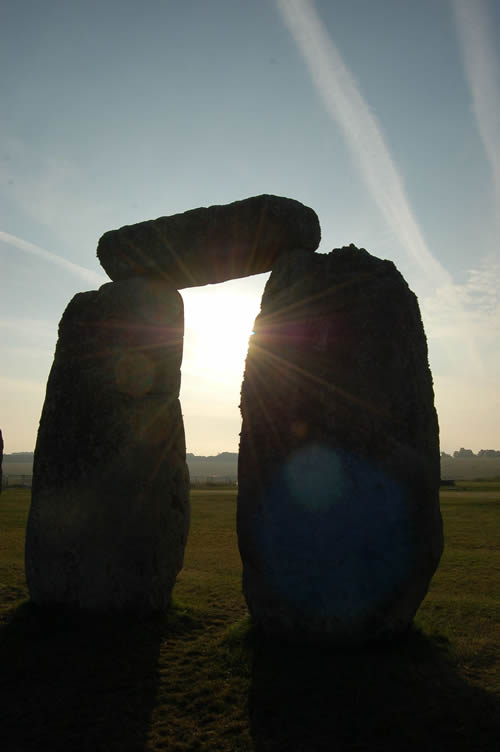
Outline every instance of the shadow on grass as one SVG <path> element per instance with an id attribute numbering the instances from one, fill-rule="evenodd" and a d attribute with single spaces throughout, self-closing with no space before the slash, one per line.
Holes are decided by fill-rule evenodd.
<path id="1" fill-rule="evenodd" d="M 158 657 L 161 643 L 170 633 L 190 629 L 175 609 L 166 617 L 141 621 L 120 617 L 84 617 L 58 610 L 45 610 L 26 602 L 12 612 L 8 621 L 0 630 L 0 747 L 3 752 L 16 752 L 72 750 L 141 750 L 146 745 L 158 684 Z"/>
<path id="2" fill-rule="evenodd" d="M 500 736 L 500 710 L 497 698 L 467 683 L 458 675 L 446 641 L 428 638 L 413 629 L 405 638 L 390 645 L 342 653 L 329 649 L 292 647 L 263 641 L 255 635 L 249 637 L 254 657 L 249 703 L 251 732 L 256 752 L 284 750 L 290 752 L 395 751 L 412 750 L 497 752 Z"/>

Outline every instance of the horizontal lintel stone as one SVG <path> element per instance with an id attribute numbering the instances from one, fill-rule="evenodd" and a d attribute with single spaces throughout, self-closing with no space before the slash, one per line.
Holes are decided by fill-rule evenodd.
<path id="1" fill-rule="evenodd" d="M 105 233 L 99 240 L 97 254 L 101 264 L 111 279 L 117 281 L 140 276 L 160 278 L 177 289 L 216 283 L 270 271 L 276 259 L 282 254 L 298 249 L 314 252 L 319 245 L 321 234 L 318 217 L 312 209 L 293 199 L 269 195 L 260 195 L 228 204 L 193 209 L 182 213 L 142 222 Z"/>

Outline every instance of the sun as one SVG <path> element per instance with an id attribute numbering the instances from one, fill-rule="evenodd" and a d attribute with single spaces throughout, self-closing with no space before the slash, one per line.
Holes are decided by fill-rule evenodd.
<path id="1" fill-rule="evenodd" d="M 246 354 L 255 319 L 260 309 L 261 290 L 251 291 L 242 287 L 241 280 L 182 291 L 185 310 L 185 329 L 183 373 L 192 373 L 194 369 L 199 375 L 200 380 L 215 381 L 219 384 L 225 384 L 234 380 L 241 381 Z"/>

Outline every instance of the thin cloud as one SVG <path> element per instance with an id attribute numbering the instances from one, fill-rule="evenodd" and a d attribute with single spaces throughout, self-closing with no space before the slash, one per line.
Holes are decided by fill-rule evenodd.
<path id="1" fill-rule="evenodd" d="M 499 350 L 498 345 L 500 341 L 500 263 L 494 257 L 485 257 L 477 268 L 467 270 L 467 278 L 463 284 L 454 284 L 438 289 L 433 296 L 421 299 L 421 309 L 431 323 L 432 339 L 460 342 L 464 328 L 467 328 L 469 334 L 478 345 L 488 348 L 491 360 Z M 463 305 L 458 310 L 455 302 L 459 298 Z"/>
<path id="2" fill-rule="evenodd" d="M 379 124 L 361 94 L 354 78 L 327 32 L 318 15 L 313 0 L 276 0 L 279 10 L 306 63 L 313 83 L 329 115 L 340 127 L 347 143 L 360 170 L 367 187 L 389 226 L 398 238 L 402 246 L 433 284 L 444 285 L 450 283 L 450 276 L 428 248 L 410 207 L 403 183 L 386 144 Z"/>
<path id="3" fill-rule="evenodd" d="M 5 185 L 5 195 L 18 206 L 22 213 L 30 217 L 40 224 L 48 228 L 67 244 L 73 245 L 76 237 L 81 245 L 90 247 L 94 246 L 96 233 L 107 227 L 110 217 L 117 208 L 111 197 L 100 197 L 98 201 L 82 188 L 88 179 L 87 171 L 81 163 L 69 160 L 61 153 L 40 152 L 31 144 L 11 136 L 0 123 L 0 140 L 2 144 L 2 151 L 9 159 L 0 161 L 0 184 Z"/>
<path id="4" fill-rule="evenodd" d="M 470 87 L 474 112 L 479 132 L 493 175 L 498 202 L 500 199 L 500 104 L 499 87 L 500 83 L 497 79 L 496 70 L 497 63 L 494 47 L 491 41 L 486 6 L 479 0 L 454 0 L 453 4 L 459 39 L 461 43 L 466 77 Z"/>
<path id="5" fill-rule="evenodd" d="M 432 297 L 420 299 L 421 310 L 430 323 L 428 330 L 430 354 L 440 362 L 439 376 L 434 385 L 438 412 L 447 417 L 442 421 L 441 432 L 444 447 L 458 446 L 456 437 L 466 433 L 470 437 L 469 444 L 478 448 L 498 445 L 498 420 L 500 405 L 498 385 L 498 375 L 500 367 L 500 263 L 494 257 L 484 258 L 477 268 L 468 270 L 466 278 L 462 284 L 456 284 L 449 288 L 438 289 Z M 487 366 L 480 367 L 476 358 L 464 350 L 462 335 L 465 329 L 473 341 L 477 352 Z M 457 309 L 455 303 L 457 296 L 463 303 L 462 309 Z"/>
<path id="6" fill-rule="evenodd" d="M 92 270 L 86 268 L 57 255 L 21 238 L 0 230 L 0 241 L 10 246 L 31 254 L 57 265 L 74 274 L 87 282 L 95 284 L 101 285 L 107 281 L 105 277 Z"/>

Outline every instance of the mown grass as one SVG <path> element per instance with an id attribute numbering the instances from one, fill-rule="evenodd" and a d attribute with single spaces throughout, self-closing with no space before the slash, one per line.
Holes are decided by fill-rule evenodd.
<path id="1" fill-rule="evenodd" d="M 128 618 L 94 619 L 37 609 L 28 602 L 23 567 L 24 532 L 30 492 L 11 488 L 0 497 L 0 749 L 10 752 L 38 750 L 227 750 L 255 752 L 341 750 L 497 750 L 500 737 L 500 483 L 463 483 L 441 493 L 447 548 L 428 595 L 417 615 L 416 626 L 405 638 L 389 645 L 341 652 L 323 647 L 295 648 L 266 641 L 252 631 L 241 592 L 241 568 L 235 533 L 235 490 L 192 491 L 192 521 L 184 568 L 174 591 L 174 604 L 166 617 L 140 622 Z"/>

